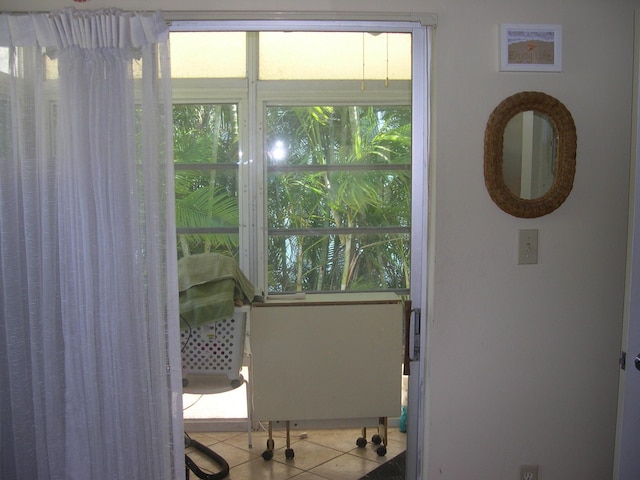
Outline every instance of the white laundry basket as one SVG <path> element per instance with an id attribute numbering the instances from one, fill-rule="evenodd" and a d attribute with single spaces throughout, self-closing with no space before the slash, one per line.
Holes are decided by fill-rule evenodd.
<path id="1" fill-rule="evenodd" d="M 226 319 L 186 329 L 181 332 L 183 387 L 185 393 L 217 393 L 233 389 L 242 385 L 245 381 L 241 373 L 244 351 L 247 318 L 249 307 L 236 307 L 233 317 Z"/>

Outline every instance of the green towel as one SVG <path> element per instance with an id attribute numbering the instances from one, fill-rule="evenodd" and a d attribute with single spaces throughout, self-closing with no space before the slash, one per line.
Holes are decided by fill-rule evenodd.
<path id="1" fill-rule="evenodd" d="M 234 258 L 214 253 L 205 253 L 181 257 L 178 262 L 178 277 L 180 312 L 181 317 L 180 324 L 182 329 L 193 327 L 233 317 L 235 304 L 247 304 L 252 302 L 254 295 L 254 287 L 242 272 Z"/>

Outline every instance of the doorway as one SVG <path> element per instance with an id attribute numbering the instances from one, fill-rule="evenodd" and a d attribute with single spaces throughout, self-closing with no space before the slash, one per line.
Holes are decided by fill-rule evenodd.
<path id="1" fill-rule="evenodd" d="M 193 55 L 183 66 L 174 68 L 174 122 L 187 122 L 174 132 L 186 140 L 185 147 L 176 146 L 176 188 L 179 256 L 202 251 L 221 251 L 237 259 L 242 270 L 254 281 L 258 291 L 268 295 L 285 295 L 308 291 L 320 294 L 337 290 L 351 295 L 370 290 L 393 291 L 411 300 L 413 313 L 409 336 L 411 375 L 408 379 L 409 427 L 407 446 L 408 479 L 421 477 L 424 375 L 419 346 L 424 343 L 427 278 L 427 171 L 429 98 L 428 93 L 428 25 L 433 19 L 410 19 L 367 22 L 357 21 L 172 21 L 172 48 L 207 31 L 211 38 L 186 47 Z M 305 35 L 338 35 L 355 46 L 351 57 L 361 59 L 347 64 L 352 73 L 327 73 L 326 67 L 338 62 L 313 61 L 311 72 L 303 75 L 302 60 L 294 60 L 292 51 L 271 57 L 274 63 L 285 57 L 284 64 L 262 77 L 261 72 L 268 71 L 259 54 L 268 51 L 268 43 L 261 43 L 260 31 L 274 42 L 299 47 Z M 377 211 L 380 222 L 349 223 L 351 212 L 334 208 L 333 214 L 316 216 L 327 225 L 314 224 L 305 213 L 322 207 L 318 196 L 304 197 L 305 192 L 329 188 L 344 193 L 358 181 L 363 192 L 384 183 L 387 192 Z M 368 116 L 370 131 L 357 134 L 345 124 Z M 347 141 L 328 154 L 326 139 L 332 135 Z M 281 165 L 282 156 L 293 153 L 308 161 Z M 225 68 L 196 75 L 180 72 L 198 65 L 206 69 Z M 208 160 L 193 161 L 179 156 L 190 149 Z M 406 199 L 404 206 L 382 212 L 392 200 Z M 318 151 L 334 160 L 329 166 L 315 161 Z M 306 131 L 303 141 L 285 135 L 287 131 Z M 330 262 L 321 253 L 341 254 Z M 360 165 L 353 164 L 366 153 L 370 156 Z M 336 199 L 334 205 L 349 204 L 349 199 Z M 187 59 L 185 54 L 172 54 L 172 59 Z M 234 61 L 215 57 L 221 53 L 230 56 Z M 295 66 L 293 79 L 285 67 Z M 348 144 L 352 151 L 339 160 Z M 283 192 L 292 197 L 283 204 Z M 208 191 L 197 186 L 214 185 Z M 197 130 L 206 124 L 211 130 Z M 331 182 L 341 176 L 348 180 Z M 397 54 L 394 48 L 406 48 Z"/>

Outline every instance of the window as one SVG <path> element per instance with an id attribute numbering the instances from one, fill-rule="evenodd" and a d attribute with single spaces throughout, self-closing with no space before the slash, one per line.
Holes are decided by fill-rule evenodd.
<path id="1" fill-rule="evenodd" d="M 267 211 L 269 275 L 270 292 L 368 290 L 402 290 L 407 288 L 406 277 L 409 265 L 410 203 L 410 107 L 337 105 L 333 106 L 288 106 L 266 107 L 267 181 Z"/>
<path id="2" fill-rule="evenodd" d="M 191 104 L 173 104 L 176 213 L 176 224 L 178 236 L 178 256 L 204 252 L 215 252 L 237 257 L 239 241 L 238 174 L 239 145 L 238 140 L 238 104 L 214 104 L 195 103 Z"/>
<path id="3" fill-rule="evenodd" d="M 176 212 L 179 256 L 203 252 L 216 252 L 234 256 L 261 292 L 272 294 L 300 292 L 409 291 L 412 179 L 411 33 L 397 32 L 237 32 L 173 31 L 171 39 L 174 94 L 174 129 Z"/>

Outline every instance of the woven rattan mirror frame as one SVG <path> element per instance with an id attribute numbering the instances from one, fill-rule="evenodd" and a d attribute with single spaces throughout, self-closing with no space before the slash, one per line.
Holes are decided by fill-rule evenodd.
<path id="1" fill-rule="evenodd" d="M 520 218 L 536 218 L 552 212 L 564 202 L 572 189 L 576 165 L 577 136 L 574 121 L 568 109 L 557 99 L 541 92 L 519 92 L 505 99 L 492 112 L 487 123 L 484 140 L 484 173 L 486 187 L 493 201 L 505 212 Z M 553 184 L 543 196 L 533 199 L 523 199 L 514 194 L 506 185 L 503 174 L 503 148 L 505 127 L 516 114 L 526 111 L 534 111 L 547 115 L 557 132 L 557 151 L 555 175 Z"/>

